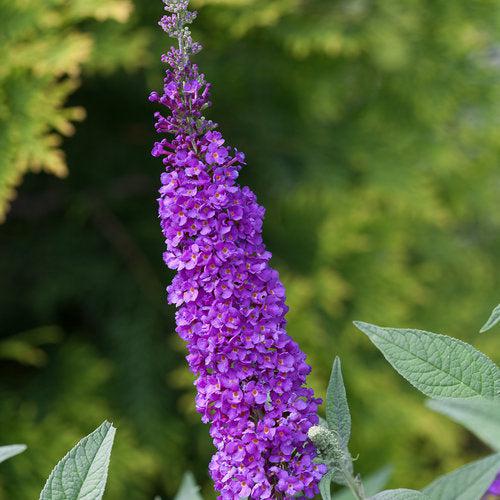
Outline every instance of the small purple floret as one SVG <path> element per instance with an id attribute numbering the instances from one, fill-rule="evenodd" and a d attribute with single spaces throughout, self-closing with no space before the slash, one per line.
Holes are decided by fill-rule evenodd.
<path id="1" fill-rule="evenodd" d="M 271 499 L 312 498 L 318 491 L 317 483 L 325 472 L 324 466 L 313 462 L 317 452 L 307 436 L 309 428 L 318 423 L 317 408 L 321 402 L 305 384 L 310 369 L 301 350 L 285 331 L 285 290 L 276 271 L 269 266 L 271 255 L 266 249 L 262 239 L 264 208 L 258 204 L 254 192 L 235 182 L 244 163 L 244 154 L 227 146 L 215 124 L 204 118 L 202 112 L 209 104 L 209 86 L 189 57 L 201 48 L 192 39 L 186 26 L 195 16 L 186 10 L 187 1 L 163 0 L 170 15 L 162 17 L 161 27 L 179 41 L 179 48 L 171 48 L 161 59 L 170 66 L 165 75 L 162 96 L 153 91 L 148 99 L 168 107 L 167 117 L 155 112 L 157 133 L 173 135 L 171 142 L 164 139 L 154 144 L 152 155 L 161 158 L 166 168 L 161 177 L 159 212 L 161 227 L 166 240 L 165 263 L 178 272 L 168 290 L 168 300 L 179 308 L 176 314 L 177 332 L 187 343 L 189 366 L 196 375 L 196 408 L 201 413 L 203 422 L 211 424 L 210 432 L 217 450 L 209 467 L 220 499 Z"/>
<path id="2" fill-rule="evenodd" d="M 495 480 L 489 488 L 487 493 L 490 494 L 500 496 L 500 473 L 499 473 L 496 478 Z"/>

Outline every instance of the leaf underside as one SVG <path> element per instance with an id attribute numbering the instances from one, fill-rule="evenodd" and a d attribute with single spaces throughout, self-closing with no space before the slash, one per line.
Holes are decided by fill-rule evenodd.
<path id="1" fill-rule="evenodd" d="M 328 471 L 322 478 L 319 484 L 319 488 L 321 496 L 323 500 L 331 500 L 331 483 L 334 475 L 334 471 Z"/>
<path id="2" fill-rule="evenodd" d="M 199 492 L 199 488 L 192 473 L 190 472 L 186 472 L 183 477 L 179 490 L 174 500 L 203 500 Z"/>
<path id="3" fill-rule="evenodd" d="M 111 451 L 116 430 L 111 423 L 106 421 L 93 432 L 84 438 L 73 448 L 67 454 L 56 466 L 50 475 L 40 495 L 40 500 L 100 500 L 104 494 Z"/>
<path id="4" fill-rule="evenodd" d="M 495 478 L 500 469 L 500 454 L 495 454 L 478 461 L 468 464 L 448 474 L 437 479 L 422 491 L 432 500 L 467 500 L 480 499 L 484 494 Z"/>
<path id="5" fill-rule="evenodd" d="M 0 449 L 0 463 L 12 457 L 21 453 L 27 449 L 26 445 L 22 444 L 15 444 L 13 445 L 1 446 Z"/>
<path id="6" fill-rule="evenodd" d="M 500 304 L 495 307 L 487 321 L 483 326 L 480 331 L 480 334 L 489 330 L 499 323 L 500 323 Z"/>
<path id="7" fill-rule="evenodd" d="M 449 417 L 466 428 L 494 450 L 500 452 L 500 401 L 493 401 L 481 399 L 450 399 L 448 400 L 430 400 L 426 403 L 431 409 Z"/>
<path id="8" fill-rule="evenodd" d="M 423 500 L 429 498 L 424 494 L 416 490 L 404 489 L 396 489 L 392 490 L 387 490 L 377 494 L 369 498 L 369 500 Z"/>

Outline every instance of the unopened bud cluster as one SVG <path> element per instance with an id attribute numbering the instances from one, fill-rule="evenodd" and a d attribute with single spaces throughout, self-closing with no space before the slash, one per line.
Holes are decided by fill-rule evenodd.
<path id="1" fill-rule="evenodd" d="M 201 44 L 193 41 L 189 27 L 187 25 L 193 22 L 197 15 L 196 11 L 191 11 L 187 10 L 188 0 L 165 0 L 165 10 L 171 14 L 162 17 L 158 24 L 169 36 L 178 40 L 179 50 L 175 52 L 171 51 L 167 54 L 167 58 L 166 62 L 181 69 L 188 64 L 190 55 L 198 53 L 202 48 Z"/>
<path id="2" fill-rule="evenodd" d="M 308 432 L 308 437 L 316 447 L 320 460 L 326 463 L 331 462 L 338 462 L 343 460 L 344 454 L 342 450 L 336 433 L 322 426 L 312 426 Z"/>

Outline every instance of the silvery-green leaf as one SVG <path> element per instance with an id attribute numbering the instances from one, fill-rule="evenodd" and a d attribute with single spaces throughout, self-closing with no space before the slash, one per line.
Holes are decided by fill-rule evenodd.
<path id="1" fill-rule="evenodd" d="M 408 329 L 384 328 L 361 322 L 355 322 L 356 326 L 369 337 L 395 369 L 413 385 L 427 396 L 438 399 L 447 398 L 467 398 L 480 396 L 491 399 L 499 397 L 500 385 L 500 370 L 490 359 L 472 346 L 461 341 L 450 337 L 420 330 Z"/>
<path id="2" fill-rule="evenodd" d="M 345 474 L 352 475 L 353 473 L 353 465 L 351 455 L 347 454 L 337 461 L 332 469 L 332 480 L 335 484 L 343 486 L 348 486 L 348 481 Z"/>
<path id="3" fill-rule="evenodd" d="M 494 480 L 500 469 L 500 454 L 495 454 L 481 460 L 466 465 L 448 474 L 437 479 L 423 490 L 431 500 L 467 500 L 480 499 Z"/>
<path id="4" fill-rule="evenodd" d="M 0 463 L 16 455 L 21 453 L 27 449 L 26 445 L 22 444 L 15 444 L 13 445 L 1 446 L 0 449 Z"/>
<path id="5" fill-rule="evenodd" d="M 199 492 L 199 488 L 192 473 L 190 472 L 186 472 L 183 477 L 179 490 L 174 500 L 203 500 Z"/>
<path id="6" fill-rule="evenodd" d="M 500 401 L 495 401 L 480 399 L 451 399 L 447 400 L 428 400 L 427 405 L 432 409 L 447 416 L 458 423 L 462 425 L 495 450 L 500 452 Z"/>
<path id="7" fill-rule="evenodd" d="M 387 490 L 379 493 L 369 498 L 369 500 L 423 500 L 429 498 L 424 494 L 416 490 L 404 489 L 395 489 L 391 490 Z M 451 496 L 450 498 L 447 500 L 451 500 Z"/>
<path id="8" fill-rule="evenodd" d="M 362 480 L 365 492 L 367 496 L 374 495 L 382 490 L 386 485 L 389 479 L 392 472 L 392 467 L 386 466 L 373 474 Z M 339 492 L 334 494 L 333 500 L 353 500 L 354 496 L 350 490 L 346 488 Z"/>
<path id="9" fill-rule="evenodd" d="M 494 326 L 500 322 L 500 304 L 495 307 L 486 323 L 484 324 L 480 331 L 480 333 L 487 331 L 494 327 Z"/>
<path id="10" fill-rule="evenodd" d="M 116 430 L 111 423 L 106 421 L 93 432 L 84 438 L 73 448 L 67 454 L 56 466 L 51 473 L 40 495 L 40 500 L 100 500 L 104 494 L 111 451 Z"/>
<path id="11" fill-rule="evenodd" d="M 319 424 L 318 425 L 323 427 L 328 428 L 328 424 L 326 420 L 320 416 L 318 416 L 319 422 Z"/>
<path id="12" fill-rule="evenodd" d="M 331 500 L 331 485 L 332 479 L 334 474 L 333 471 L 328 471 L 322 478 L 320 481 L 319 486 L 320 493 L 323 500 Z"/>
<path id="13" fill-rule="evenodd" d="M 337 433 L 340 445 L 342 449 L 347 450 L 351 432 L 351 419 L 341 368 L 341 363 L 340 358 L 336 357 L 333 364 L 330 380 L 327 391 L 326 400 L 326 418 L 329 428 Z"/>

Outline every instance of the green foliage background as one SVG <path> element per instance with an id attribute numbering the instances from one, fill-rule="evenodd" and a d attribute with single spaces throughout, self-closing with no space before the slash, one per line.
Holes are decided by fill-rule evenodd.
<path id="1" fill-rule="evenodd" d="M 265 237 L 288 291 L 290 334 L 300 342 L 314 368 L 310 383 L 323 396 L 334 354 L 341 356 L 353 418 L 352 453 L 360 453 L 358 468 L 365 473 L 387 463 L 394 464 L 393 486 L 420 487 L 438 474 L 483 454 L 484 448 L 470 435 L 424 407 L 420 396 L 400 379 L 351 323 L 354 318 L 382 325 L 416 327 L 446 333 L 473 343 L 498 362 L 499 337 L 476 334 L 500 296 L 500 122 L 500 5 L 494 0 L 409 0 L 196 0 L 200 13 L 194 33 L 206 45 L 198 61 L 214 85 L 212 117 L 220 123 L 228 141 L 247 153 L 249 165 L 242 176 L 267 208 Z M 134 499 L 172 496 L 185 469 L 193 469 L 208 498 L 214 498 L 206 471 L 211 449 L 207 431 L 194 412 L 192 378 L 185 368 L 183 347 L 173 334 L 173 309 L 166 305 L 164 288 L 172 277 L 160 262 L 163 242 L 156 218 L 155 198 L 161 164 L 148 156 L 154 137 L 148 91 L 161 85 L 160 53 L 169 44 L 155 24 L 162 11 L 160 1 L 82 0 L 0 1 L 0 194 L 4 201 L 25 170 L 70 171 L 65 181 L 44 174 L 27 176 L 0 232 L 0 443 L 26 442 L 30 450 L 0 467 L 0 498 L 35 499 L 53 465 L 80 438 L 107 418 L 118 426 L 107 497 Z M 72 132 L 71 120 L 82 117 L 81 107 L 87 114 L 73 138 L 63 141 L 64 163 L 55 137 Z"/>

